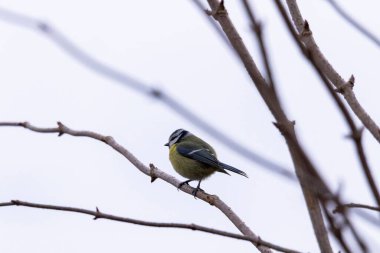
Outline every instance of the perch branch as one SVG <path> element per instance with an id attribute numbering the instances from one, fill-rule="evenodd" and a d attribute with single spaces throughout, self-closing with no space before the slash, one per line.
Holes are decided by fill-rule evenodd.
<path id="1" fill-rule="evenodd" d="M 57 123 L 59 127 L 51 128 L 43 128 L 34 126 L 27 122 L 0 122 L 0 127 L 4 126 L 15 127 L 21 127 L 35 132 L 44 133 L 58 133 L 58 137 L 65 134 L 78 137 L 88 137 L 103 142 L 114 149 L 128 160 L 138 169 L 143 173 L 151 178 L 152 181 L 158 178 L 178 188 L 180 181 L 174 177 L 158 169 L 152 163 L 149 167 L 145 165 L 140 161 L 130 152 L 116 141 L 110 136 L 101 135 L 101 134 L 90 131 L 79 131 L 68 128 L 60 122 Z M 254 233 L 232 209 L 217 196 L 208 194 L 206 192 L 198 191 L 196 197 L 219 209 L 235 226 L 242 234 L 251 238 L 254 240 L 259 240 L 259 236 Z M 254 244 L 263 253 L 268 253 L 272 251 L 269 248 L 263 245 Z M 180 190 L 191 195 L 193 191 L 192 187 L 188 185 L 184 185 Z"/>

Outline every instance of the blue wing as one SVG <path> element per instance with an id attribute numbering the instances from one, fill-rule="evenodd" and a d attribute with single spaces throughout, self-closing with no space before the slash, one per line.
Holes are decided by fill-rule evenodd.
<path id="1" fill-rule="evenodd" d="M 248 177 L 246 173 L 233 167 L 218 161 L 214 154 L 211 153 L 209 149 L 203 148 L 196 148 L 190 145 L 178 145 L 176 149 L 178 153 L 185 157 L 201 162 L 215 168 L 218 168 L 218 171 L 224 173 L 228 174 L 225 170 L 231 171 L 235 173 L 239 174 L 243 176 Z"/>

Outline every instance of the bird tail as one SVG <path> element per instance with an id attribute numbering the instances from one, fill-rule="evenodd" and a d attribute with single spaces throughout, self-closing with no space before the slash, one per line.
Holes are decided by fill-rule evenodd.
<path id="1" fill-rule="evenodd" d="M 227 170 L 238 174 L 248 178 L 248 175 L 244 172 L 240 170 L 229 165 L 225 164 L 221 162 L 219 162 L 219 167 L 225 170 Z"/>

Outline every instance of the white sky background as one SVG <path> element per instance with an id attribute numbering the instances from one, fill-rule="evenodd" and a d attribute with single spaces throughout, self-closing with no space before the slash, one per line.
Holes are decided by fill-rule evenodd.
<path id="1" fill-rule="evenodd" d="M 53 127 L 58 120 L 75 129 L 91 130 L 112 136 L 146 164 L 152 162 L 167 173 L 176 174 L 169 164 L 167 148 L 163 146 L 171 132 L 178 128 L 186 128 L 214 145 L 221 160 L 247 172 L 249 179 L 234 175 L 230 177 L 220 174 L 202 183 L 202 188 L 221 197 L 263 239 L 284 246 L 307 252 L 319 252 L 300 188 L 246 160 L 161 104 L 86 68 L 41 34 L 0 20 L 0 121 L 27 121 L 42 127 Z M 1 7 L 45 20 L 62 32 L 89 54 L 117 69 L 155 86 L 180 100 L 191 110 L 246 146 L 291 169 L 289 154 L 282 138 L 272 124 L 273 119 L 241 65 L 190 1 L 93 1 L 1 0 Z M 0 202 L 18 199 L 32 202 L 80 207 L 94 210 L 96 206 L 107 213 L 151 221 L 194 223 L 235 232 L 234 226 L 216 209 L 158 180 L 153 184 L 124 158 L 104 144 L 90 139 L 34 133 L 17 128 L 0 128 Z M 296 48 L 271 1 L 256 0 L 252 2 L 264 26 L 264 31 L 282 100 L 289 116 L 297 122 L 296 128 L 303 144 L 334 190 L 340 187 L 347 202 L 374 203 L 367 187 L 352 143 L 343 137 L 348 133 L 348 128 L 315 73 Z M 18 207 L 0 208 L 0 252 L 146 252 L 155 250 L 159 252 L 253 252 L 250 243 L 186 230 L 144 227 L 104 220 L 93 221 L 90 216 Z M 380 112 L 378 108 L 380 50 L 341 19 L 324 0 L 299 1 L 302 12 L 309 22 L 314 35 L 323 52 L 344 78 L 354 74 L 356 78 L 355 91 L 359 100 L 376 122 L 380 123 Z M 375 1 L 347 1 L 343 6 L 372 31 L 378 32 L 380 4 Z M 225 1 L 230 15 L 257 62 L 261 63 L 258 51 L 239 1 Z M 379 145 L 366 130 L 364 137 L 365 148 L 376 179 L 380 181 Z M 357 218 L 356 223 L 374 252 L 380 252 L 379 229 Z M 336 252 L 340 249 L 334 242 Z"/>

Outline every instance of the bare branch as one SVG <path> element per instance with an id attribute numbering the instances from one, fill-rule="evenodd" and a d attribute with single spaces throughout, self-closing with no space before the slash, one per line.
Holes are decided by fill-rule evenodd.
<path id="1" fill-rule="evenodd" d="M 144 226 L 154 227 L 175 228 L 179 228 L 188 230 L 199 231 L 231 238 L 252 242 L 254 244 L 259 245 L 263 245 L 278 251 L 286 253 L 299 253 L 301 252 L 289 249 L 264 241 L 260 237 L 256 238 L 252 238 L 229 232 L 211 228 L 195 224 L 174 223 L 156 222 L 152 222 L 123 217 L 105 213 L 100 211 L 97 206 L 95 211 L 80 208 L 63 206 L 41 204 L 28 202 L 17 200 L 11 200 L 13 201 L 0 203 L 0 207 L 13 206 L 21 206 L 40 209 L 45 209 L 68 212 L 87 214 L 87 215 L 94 216 L 93 220 L 103 219 L 110 220 Z"/>
<path id="2" fill-rule="evenodd" d="M 347 123 L 351 130 L 351 136 L 353 141 L 355 145 L 358 156 L 361 163 L 361 167 L 363 171 L 369 186 L 374 198 L 380 207 L 380 194 L 378 189 L 372 172 L 369 166 L 368 161 L 366 157 L 362 143 L 362 129 L 358 129 L 355 123 L 343 102 L 341 100 L 337 95 L 335 91 L 338 91 L 339 93 L 343 93 L 345 89 L 352 89 L 354 81 L 354 77 L 352 76 L 347 83 L 334 90 L 330 81 L 326 77 L 322 69 L 318 63 L 318 60 L 315 55 L 305 45 L 302 41 L 302 35 L 298 35 L 293 27 L 289 18 L 282 4 L 279 0 L 274 0 L 293 38 L 298 46 L 305 56 L 314 67 L 329 93 L 333 98 L 338 107 L 343 115 Z M 311 34 L 311 31 L 307 21 L 304 21 L 304 27 L 302 33 Z"/>
<path id="3" fill-rule="evenodd" d="M 247 159 L 291 181 L 296 181 L 295 175 L 287 168 L 276 163 L 271 159 L 266 158 L 262 155 L 255 152 L 250 148 L 245 147 L 210 124 L 191 111 L 177 100 L 164 92 L 127 74 L 117 70 L 94 58 L 80 48 L 61 32 L 46 22 L 24 15 L 0 8 L 0 19 L 9 23 L 28 28 L 39 32 L 48 38 L 67 53 L 69 55 L 89 69 L 129 88 L 145 96 L 156 99 L 164 104 L 178 115 L 189 121 L 192 124 L 202 129 L 223 144 Z"/>
<path id="4" fill-rule="evenodd" d="M 101 141 L 108 145 L 125 157 L 128 160 L 138 169 L 147 176 L 161 179 L 178 188 L 180 181 L 174 177 L 160 170 L 152 164 L 148 167 L 140 161 L 130 152 L 116 141 L 110 136 L 101 135 L 101 134 L 90 131 L 79 131 L 68 128 L 60 122 L 57 123 L 59 127 L 53 128 L 43 128 L 34 126 L 27 122 L 0 122 L 0 127 L 4 126 L 21 127 L 28 129 L 35 132 L 44 133 L 56 133 L 60 136 L 65 134 L 78 137 L 86 137 Z M 209 194 L 198 190 L 196 197 L 219 209 L 235 226 L 244 235 L 256 240 L 260 240 L 260 239 L 227 204 L 222 201 L 218 196 Z M 191 195 L 192 197 L 193 188 L 188 185 L 183 185 L 180 190 Z M 254 244 L 262 253 L 268 253 L 272 251 L 263 245 Z"/>
<path id="5" fill-rule="evenodd" d="M 333 213 L 341 213 L 345 211 L 345 208 L 359 208 L 366 209 L 374 211 L 376 211 L 380 212 L 380 207 L 376 207 L 363 204 L 351 203 L 347 204 L 343 204 L 339 206 L 338 206 L 334 209 Z"/>
<path id="6" fill-rule="evenodd" d="M 351 135 L 355 145 L 360 162 L 361 162 L 362 168 L 368 180 L 369 181 L 374 182 L 363 147 L 361 135 L 362 131 L 356 127 L 356 125 L 346 107 L 336 93 L 330 82 L 322 72 L 322 71 L 316 63 L 314 58 L 310 51 L 305 47 L 296 31 L 293 27 L 290 19 L 283 5 L 279 0 L 274 0 L 284 21 L 288 28 L 290 33 L 304 55 L 313 65 L 321 80 L 322 81 L 343 115 L 347 123 L 351 130 Z M 331 230 L 335 237 L 346 251 L 347 252 L 351 252 L 343 238 L 341 228 L 336 226 L 334 219 L 328 212 L 326 207 L 323 207 L 327 220 L 330 224 Z M 366 251 L 366 247 L 362 240 L 346 215 L 344 218 L 346 224 L 351 230 L 358 243 L 364 251 Z M 311 33 L 308 23 L 305 20 L 305 27 L 302 33 L 307 34 Z M 377 189 L 375 183 L 370 187 L 375 186 L 373 192 L 376 197 Z M 336 203 L 340 203 L 339 198 L 334 196 Z M 328 203 L 324 200 L 324 206 Z M 346 85 L 350 85 L 350 80 Z"/>
<path id="7" fill-rule="evenodd" d="M 329 223 L 329 229 L 332 234 L 334 234 L 335 237 L 338 241 L 346 253 L 353 253 L 348 244 L 344 236 L 343 235 L 343 230 L 341 229 L 341 225 L 336 222 L 333 216 L 334 215 L 331 215 L 327 209 L 326 205 L 322 205 L 322 208 L 324 212 L 326 218 Z"/>
<path id="8" fill-rule="evenodd" d="M 347 83 L 338 73 L 332 66 L 328 61 L 321 51 L 316 43 L 308 25 L 305 21 L 300 11 L 296 0 L 286 0 L 289 10 L 296 28 L 299 34 L 301 35 L 300 38 L 304 44 L 308 51 L 313 57 L 317 66 L 322 72 L 331 82 L 336 88 L 341 89 L 343 97 L 344 97 L 352 110 L 377 141 L 380 142 L 380 128 L 368 114 L 361 105 L 357 99 L 355 95 L 351 86 L 346 85 Z M 305 32 L 305 28 L 307 28 L 308 32 Z"/>
<path id="9" fill-rule="evenodd" d="M 380 39 L 378 38 L 372 33 L 357 21 L 350 15 L 334 0 L 327 0 L 339 15 L 343 18 L 351 25 L 355 28 L 366 37 L 375 44 L 379 47 L 380 47 Z"/>

